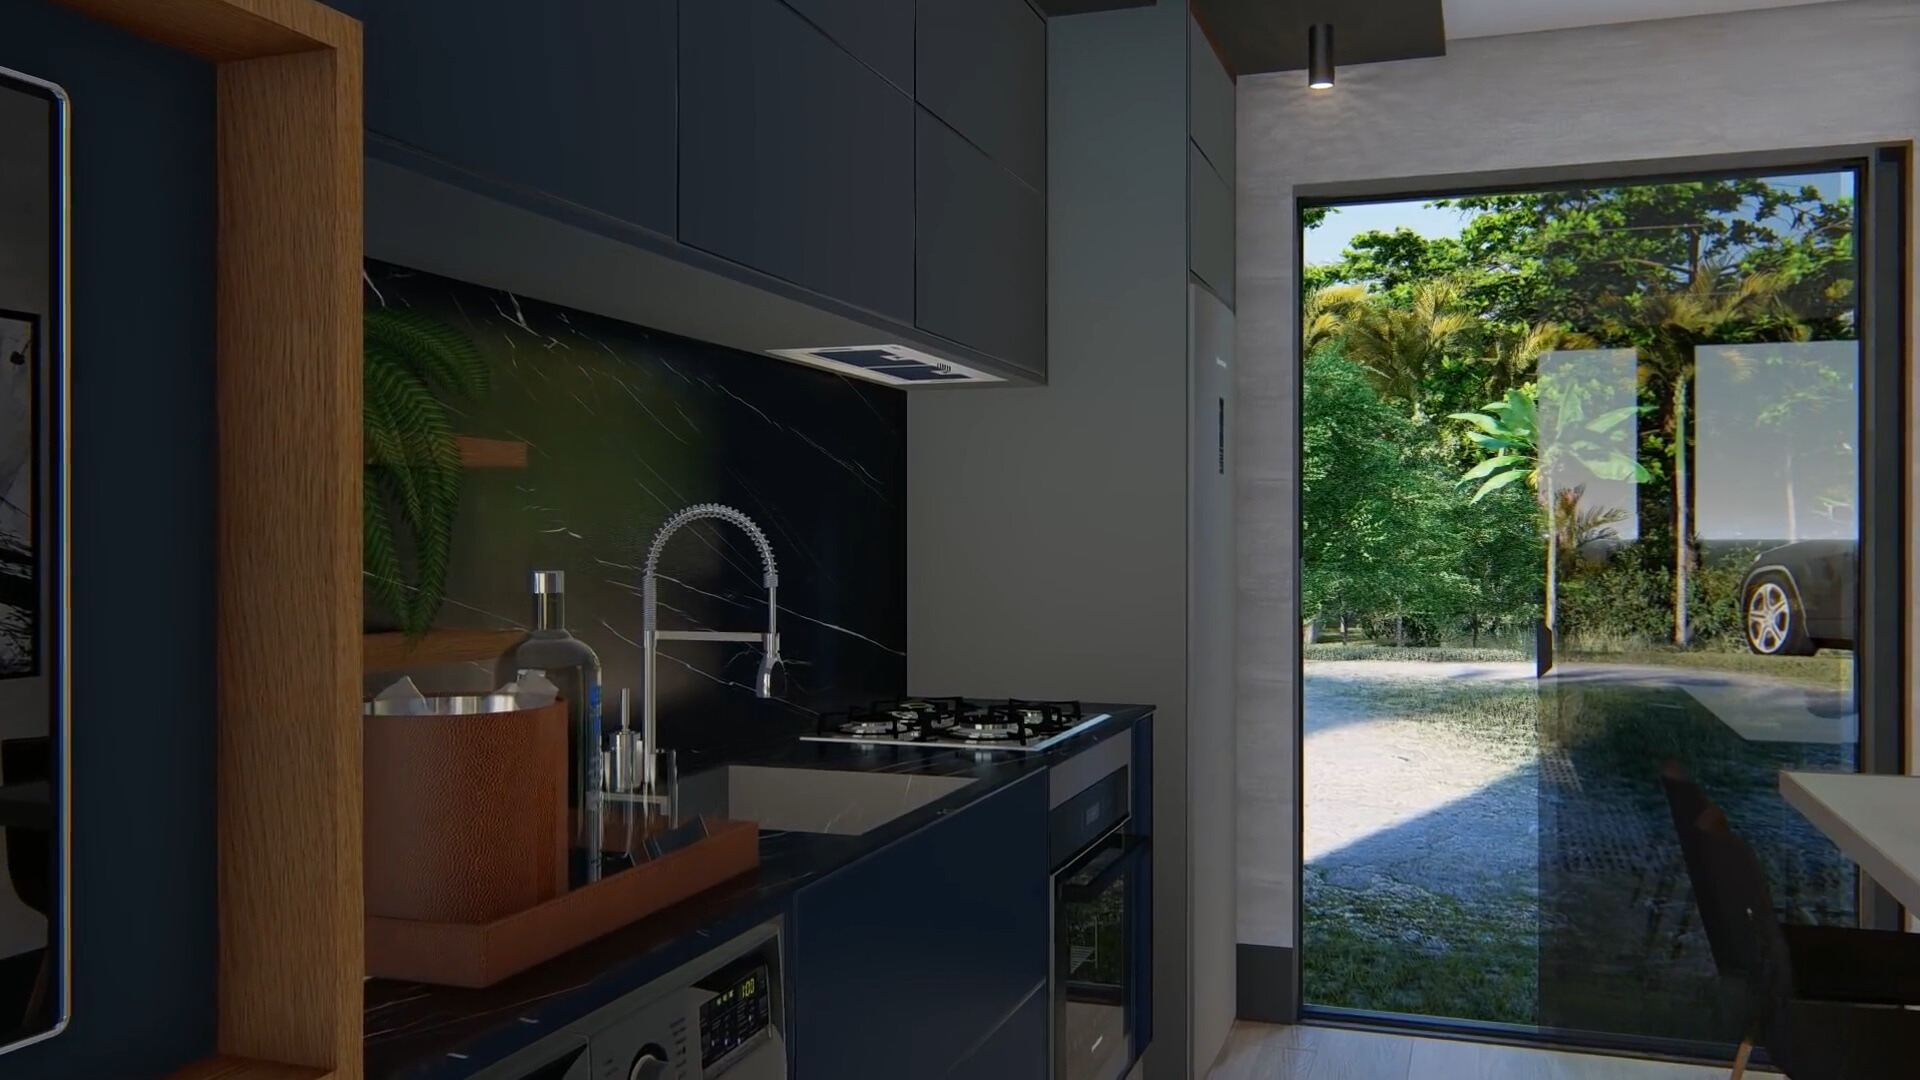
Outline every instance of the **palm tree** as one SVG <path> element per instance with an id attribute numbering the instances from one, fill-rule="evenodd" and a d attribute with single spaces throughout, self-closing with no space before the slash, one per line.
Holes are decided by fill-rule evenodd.
<path id="1" fill-rule="evenodd" d="M 1421 399 L 1429 376 L 1438 370 L 1443 360 L 1459 354 L 1477 325 L 1476 316 L 1461 307 L 1461 291 L 1456 283 L 1441 279 L 1416 286 L 1410 307 L 1393 307 L 1377 299 L 1351 308 L 1342 321 L 1347 357 L 1365 369 L 1382 396 L 1407 402 L 1415 418 L 1421 417 Z"/>
<path id="2" fill-rule="evenodd" d="M 1500 399 L 1508 390 L 1520 387 L 1534 378 L 1539 359 L 1543 354 L 1557 350 L 1591 348 L 1596 344 L 1592 336 L 1572 331 L 1560 323 L 1540 322 L 1517 331 L 1494 335 L 1491 353 L 1479 360 L 1486 370 L 1483 391 L 1488 399 Z"/>
<path id="3" fill-rule="evenodd" d="M 1653 428 L 1668 438 L 1673 462 L 1673 492 L 1670 523 L 1674 533 L 1674 643 L 1685 646 L 1690 639 L 1686 598 L 1691 564 L 1691 498 L 1687 446 L 1688 389 L 1694 377 L 1696 349 L 1702 345 L 1730 343 L 1729 339 L 1768 340 L 1805 333 L 1781 300 L 1792 281 L 1785 275 L 1760 271 L 1736 278 L 1734 268 L 1703 263 L 1680 289 L 1604 299 L 1594 335 L 1599 340 L 1636 347 L 1639 383 L 1654 390 L 1659 404 Z"/>
<path id="4" fill-rule="evenodd" d="M 1370 296 L 1364 286 L 1356 284 L 1340 284 L 1322 287 L 1308 294 L 1302 305 L 1302 358 L 1311 356 L 1319 347 L 1344 335 L 1348 320 L 1354 311 L 1367 305 Z"/>

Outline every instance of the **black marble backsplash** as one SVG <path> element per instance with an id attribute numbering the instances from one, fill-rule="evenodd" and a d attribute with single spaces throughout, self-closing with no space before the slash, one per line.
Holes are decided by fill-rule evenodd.
<path id="1" fill-rule="evenodd" d="M 533 568 L 566 571 L 568 628 L 597 651 L 605 670 L 605 722 L 616 725 L 619 689 L 634 690 L 634 724 L 639 725 L 641 572 L 649 542 L 662 520 L 691 503 L 718 502 L 746 512 L 769 536 L 778 564 L 783 665 L 774 678 L 774 701 L 753 697 L 757 648 L 732 644 L 668 643 L 658 664 L 662 744 L 707 750 L 751 749 L 809 727 L 818 713 L 905 692 L 905 400 L 900 392 L 396 266 L 368 263 L 366 303 L 407 307 L 469 333 L 490 365 L 494 385 L 484 402 L 452 405 L 457 432 L 527 443 L 527 468 L 466 470 L 447 594 L 435 626 L 454 628 L 525 627 L 531 617 L 526 578 Z M 745 535 L 725 523 L 702 521 L 679 531 L 662 556 L 659 599 L 661 627 L 759 631 L 766 620 L 757 551 Z M 426 691 L 482 688 L 493 681 L 489 664 L 440 665 L 410 672 Z M 369 675 L 370 690 L 396 676 Z"/>

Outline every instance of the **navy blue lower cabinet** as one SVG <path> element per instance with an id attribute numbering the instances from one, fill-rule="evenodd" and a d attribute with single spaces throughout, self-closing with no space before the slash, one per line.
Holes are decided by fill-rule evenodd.
<path id="1" fill-rule="evenodd" d="M 945 1077 L 1004 1035 L 1010 1051 L 1028 1040 L 1035 987 L 1045 984 L 1049 955 L 1049 887 L 1045 824 L 1047 789 L 1045 773 L 1035 773 L 801 890 L 795 901 L 792 937 L 793 998 L 789 1012 L 794 1074 L 799 1080 L 891 1080 Z M 1045 1011 L 1038 1021 L 1042 1042 L 1039 1070 L 1018 1076 L 1044 1077 Z M 1016 1016 L 1024 1026 L 1008 1027 Z"/>
<path id="2" fill-rule="evenodd" d="M 1048 1022 L 1050 1003 L 1046 982 L 1035 986 L 1027 1000 L 975 1051 L 961 1060 L 945 1080 L 1048 1080 L 1050 1047 Z"/>

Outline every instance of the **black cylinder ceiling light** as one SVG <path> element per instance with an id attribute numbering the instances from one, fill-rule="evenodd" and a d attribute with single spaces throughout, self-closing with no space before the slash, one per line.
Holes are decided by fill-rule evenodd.
<path id="1" fill-rule="evenodd" d="M 1308 84 L 1311 89 L 1321 90 L 1333 88 L 1335 81 L 1335 68 L 1333 26 L 1328 23 L 1317 23 L 1309 27 L 1308 56 Z"/>

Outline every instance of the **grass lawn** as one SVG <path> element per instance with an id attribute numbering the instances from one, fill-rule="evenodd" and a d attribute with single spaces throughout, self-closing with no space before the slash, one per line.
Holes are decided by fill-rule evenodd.
<path id="1" fill-rule="evenodd" d="M 1526 1024 L 1536 1022 L 1539 949 L 1538 906 L 1534 898 L 1523 896 L 1469 903 L 1413 885 L 1378 879 L 1365 888 L 1337 885 L 1309 866 L 1303 879 L 1303 979 L 1310 1004 L 1374 1011 Z"/>
<path id="2" fill-rule="evenodd" d="M 1824 689 L 1842 690 L 1853 686 L 1853 656 L 1845 650 L 1824 650 L 1811 657 L 1763 656 L 1744 651 L 1667 648 L 1639 644 L 1617 648 L 1580 648 L 1578 643 L 1568 643 L 1555 651 L 1556 662 L 1680 668 L 1767 676 L 1791 683 Z M 1531 662 L 1532 653 L 1517 648 L 1456 645 L 1398 647 L 1362 639 L 1349 642 L 1329 641 L 1303 646 L 1303 658 L 1310 661 L 1348 661 L 1379 660 L 1472 663 Z"/>
<path id="3" fill-rule="evenodd" d="M 1348 643 L 1324 642 L 1303 646 L 1303 659 L 1314 661 L 1385 660 L 1474 663 L 1531 662 L 1532 654 L 1511 648 L 1459 646 L 1416 646 L 1400 647 L 1361 640 Z"/>
<path id="4" fill-rule="evenodd" d="M 1792 683 L 1825 689 L 1844 690 L 1853 686 L 1853 660 L 1850 652 L 1828 650 L 1811 657 L 1763 656 L 1747 652 L 1640 648 L 1620 651 L 1583 651 L 1576 649 L 1561 649 L 1556 654 L 1556 660 L 1574 663 L 1611 664 L 1625 666 L 1672 667 L 1767 676 Z"/>

